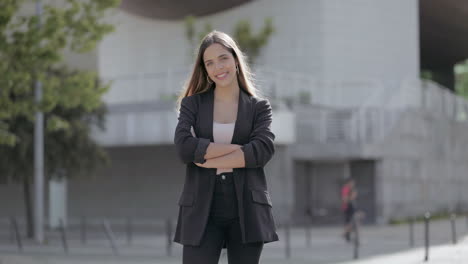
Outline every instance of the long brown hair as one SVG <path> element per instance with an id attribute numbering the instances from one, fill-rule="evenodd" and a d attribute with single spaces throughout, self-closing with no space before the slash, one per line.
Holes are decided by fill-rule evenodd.
<path id="1" fill-rule="evenodd" d="M 198 54 L 191 73 L 190 76 L 177 100 L 177 109 L 180 109 L 180 103 L 184 97 L 208 91 L 208 90 L 216 85 L 213 81 L 210 85 L 207 79 L 208 75 L 203 60 L 203 56 L 206 49 L 211 45 L 215 43 L 222 45 L 225 48 L 232 54 L 238 64 L 239 72 L 237 77 L 240 89 L 241 89 L 253 96 L 257 96 L 257 90 L 253 82 L 253 75 L 247 62 L 246 57 L 242 52 L 234 40 L 228 34 L 218 31 L 212 31 L 205 36 L 202 40 L 198 50 Z"/>

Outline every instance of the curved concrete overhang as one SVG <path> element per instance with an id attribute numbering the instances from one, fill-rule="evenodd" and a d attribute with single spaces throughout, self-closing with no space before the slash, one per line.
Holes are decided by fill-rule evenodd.
<path id="1" fill-rule="evenodd" d="M 468 58 L 468 1 L 464 0 L 419 0 L 420 20 L 420 40 L 421 62 L 421 67 L 429 69 L 441 69 L 447 67 L 453 67 L 453 65 Z"/>
<path id="2" fill-rule="evenodd" d="M 453 90 L 454 83 L 453 65 L 468 58 L 468 0 L 419 0 L 420 44 L 420 61 L 422 69 L 432 70 L 435 80 Z M 127 12 L 146 18 L 164 20 L 179 20 L 189 15 L 200 16 L 208 15 L 223 11 L 256 0 L 152 0 L 122 0 L 121 8 Z M 283 3 L 287 6 L 287 0 Z M 399 16 L 396 12 L 395 16 Z"/>
<path id="3" fill-rule="evenodd" d="M 468 58 L 468 1 L 462 0 L 420 0 L 419 5 L 421 68 L 435 68 L 452 66 L 456 63 Z M 179 20 L 189 15 L 202 16 L 213 14 L 219 12 L 250 2 L 255 0 L 201 0 L 197 1 L 177 0 L 122 0 L 121 8 L 126 11 L 133 14 L 148 18 L 166 20 Z"/>
<path id="4" fill-rule="evenodd" d="M 189 15 L 202 16 L 213 14 L 222 11 L 253 1 L 254 0 L 195 0 L 191 1 L 183 0 L 122 0 L 121 7 L 124 10 L 130 13 L 149 18 L 165 20 L 179 20 Z"/>

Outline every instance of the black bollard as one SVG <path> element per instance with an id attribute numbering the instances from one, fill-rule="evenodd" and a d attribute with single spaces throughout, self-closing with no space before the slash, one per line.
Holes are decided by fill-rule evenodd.
<path id="1" fill-rule="evenodd" d="M 126 227 L 126 236 L 127 244 L 130 245 L 132 244 L 133 236 L 133 227 L 132 218 L 130 217 L 127 218 Z"/>
<path id="2" fill-rule="evenodd" d="M 352 220 L 353 229 L 354 233 L 354 238 L 353 242 L 354 250 L 353 258 L 358 260 L 359 256 L 360 239 L 359 234 L 359 218 L 357 214 L 354 214 Z"/>
<path id="3" fill-rule="evenodd" d="M 425 227 L 425 254 L 424 261 L 427 262 L 429 258 L 429 224 L 430 218 L 431 216 L 429 212 L 427 212 L 424 217 Z"/>
<path id="4" fill-rule="evenodd" d="M 62 241 L 63 248 L 65 253 L 68 254 L 69 250 L 68 249 L 67 237 L 66 234 L 65 227 L 64 223 L 62 219 L 59 220 L 59 221 L 61 237 Z"/>
<path id="5" fill-rule="evenodd" d="M 83 216 L 81 219 L 80 229 L 81 237 L 81 242 L 82 244 L 86 244 L 87 240 L 87 230 L 86 217 Z"/>
<path id="6" fill-rule="evenodd" d="M 119 253 L 118 249 L 115 242 L 115 238 L 110 226 L 109 222 L 106 220 L 104 220 L 103 223 L 104 230 L 109 241 L 111 245 L 112 250 L 114 254 L 114 255 L 118 255 Z"/>
<path id="7" fill-rule="evenodd" d="M 409 220 L 409 244 L 411 248 L 414 247 L 414 220 L 415 219 L 411 218 Z"/>
<path id="8" fill-rule="evenodd" d="M 166 232 L 167 238 L 166 251 L 166 255 L 168 256 L 172 256 L 172 223 L 171 219 L 167 219 L 166 224 Z"/>
<path id="9" fill-rule="evenodd" d="M 452 242 L 453 244 L 457 244 L 456 226 L 456 214 L 454 213 L 452 214 L 451 214 L 450 218 L 451 228 L 452 238 Z"/>
<path id="10" fill-rule="evenodd" d="M 309 248 L 310 248 L 311 244 L 311 225 L 310 221 L 307 221 L 306 224 L 305 228 L 306 247 Z"/>
<path id="11" fill-rule="evenodd" d="M 15 217 L 12 217 L 10 221 L 11 221 L 11 227 L 13 230 L 14 234 L 17 244 L 18 250 L 19 252 L 23 252 L 23 246 L 21 238 L 18 227 L 17 221 Z"/>
<path id="12" fill-rule="evenodd" d="M 467 212 L 466 219 L 466 225 L 468 231 L 468 214 Z"/>
<path id="13" fill-rule="evenodd" d="M 288 221 L 285 225 L 285 254 L 287 259 L 290 259 L 291 255 L 291 250 L 290 229 L 290 225 Z"/>
<path id="14" fill-rule="evenodd" d="M 16 242 L 16 238 L 15 238 L 16 236 L 15 231 L 13 227 L 13 217 L 10 217 L 9 221 L 10 223 L 9 233 L 10 237 L 10 241 L 12 244 Z"/>

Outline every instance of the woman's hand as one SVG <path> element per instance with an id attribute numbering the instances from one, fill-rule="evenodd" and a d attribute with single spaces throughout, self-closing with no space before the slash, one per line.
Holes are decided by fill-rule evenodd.
<path id="1" fill-rule="evenodd" d="M 206 168 L 212 168 L 214 167 L 210 165 L 212 165 L 209 159 L 207 160 L 202 164 L 203 163 L 193 163 L 199 167 Z"/>
<path id="2" fill-rule="evenodd" d="M 200 163 L 193 163 L 199 167 L 207 168 L 203 165 L 206 163 L 206 161 L 204 164 Z"/>

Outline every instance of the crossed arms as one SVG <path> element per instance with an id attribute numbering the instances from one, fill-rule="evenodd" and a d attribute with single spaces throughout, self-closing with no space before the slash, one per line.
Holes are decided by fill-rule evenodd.
<path id="1" fill-rule="evenodd" d="M 194 163 L 198 166 L 206 168 L 250 168 L 263 167 L 270 160 L 273 155 L 275 150 L 273 141 L 275 137 L 270 128 L 272 117 L 271 106 L 267 100 L 258 100 L 255 107 L 256 111 L 254 125 L 249 142 L 243 145 L 214 143 L 208 139 L 195 137 L 191 132 L 191 128 L 195 123 L 196 117 L 198 110 L 198 106 L 194 96 L 186 97 L 182 100 L 178 122 L 175 132 L 174 141 L 180 159 L 187 164 Z"/>

